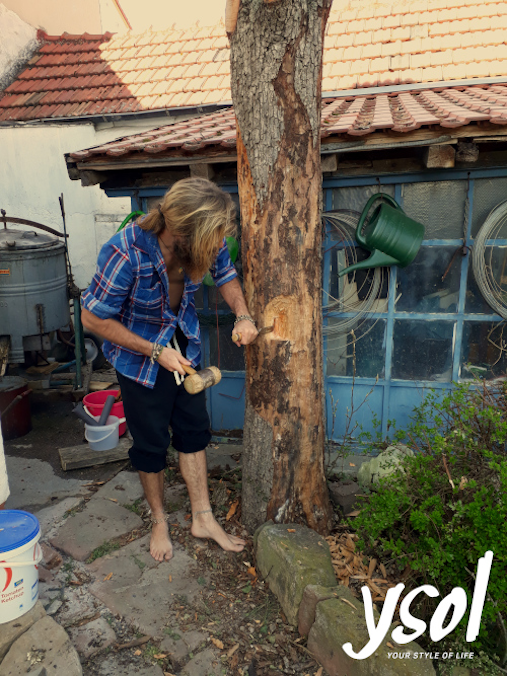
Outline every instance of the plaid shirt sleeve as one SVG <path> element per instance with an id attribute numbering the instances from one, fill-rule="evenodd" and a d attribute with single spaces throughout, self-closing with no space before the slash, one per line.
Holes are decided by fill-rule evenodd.
<path id="1" fill-rule="evenodd" d="M 96 272 L 89 287 L 82 296 L 82 307 L 101 319 L 106 319 L 114 317 L 119 314 L 132 285 L 133 279 L 131 264 L 127 253 L 121 251 L 116 244 L 110 241 L 103 246 L 98 257 Z"/>
<path id="2" fill-rule="evenodd" d="M 237 273 L 229 254 L 225 238 L 224 238 L 223 242 L 215 261 L 211 267 L 210 272 L 216 286 L 219 287 L 237 277 Z"/>

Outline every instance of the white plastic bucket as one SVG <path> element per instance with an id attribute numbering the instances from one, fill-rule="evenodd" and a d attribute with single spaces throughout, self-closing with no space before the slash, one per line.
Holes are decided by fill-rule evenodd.
<path id="1" fill-rule="evenodd" d="M 109 416 L 106 425 L 100 426 L 92 426 L 85 423 L 85 437 L 88 442 L 91 449 L 95 451 L 105 451 L 114 449 L 118 445 L 119 439 L 119 426 L 120 420 L 115 416 Z"/>
<path id="2" fill-rule="evenodd" d="M 39 592 L 38 565 L 42 558 L 42 551 L 39 544 L 40 534 L 40 526 L 35 516 L 26 512 L 15 510 L 0 511 L 0 624 L 12 621 L 20 617 L 31 609 L 37 601 Z"/>

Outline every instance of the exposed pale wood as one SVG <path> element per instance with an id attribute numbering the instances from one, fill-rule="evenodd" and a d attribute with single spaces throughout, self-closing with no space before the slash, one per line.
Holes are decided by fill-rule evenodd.
<path id="1" fill-rule="evenodd" d="M 235 32 L 231 37 L 231 86 L 237 121 L 238 182 L 242 219 L 242 249 L 245 292 L 249 310 L 261 326 L 275 325 L 275 329 L 246 348 L 246 403 L 244 432 L 242 520 L 251 530 L 270 517 L 277 522 L 303 521 L 321 533 L 329 529 L 331 511 L 323 467 L 324 453 L 321 275 L 321 177 L 320 144 L 322 44 L 330 0 L 302 3 L 298 0 L 262 3 L 257 0 L 242 0 Z"/>
<path id="2" fill-rule="evenodd" d="M 210 180 L 214 177 L 214 172 L 211 164 L 207 163 L 198 163 L 190 165 L 190 173 L 191 177 L 204 178 Z"/>
<path id="3" fill-rule="evenodd" d="M 453 147 L 448 145 L 432 145 L 425 149 L 424 155 L 423 157 L 426 168 L 452 168 L 455 164 L 455 157 L 456 153 Z"/>
<path id="4" fill-rule="evenodd" d="M 338 166 L 337 155 L 335 154 L 330 154 L 326 155 L 323 155 L 321 161 L 321 172 L 331 172 L 336 171 Z"/>
<path id="5" fill-rule="evenodd" d="M 89 448 L 88 444 L 82 444 L 70 447 L 59 449 L 62 470 L 67 471 L 75 469 L 90 467 L 96 465 L 100 465 L 123 460 L 128 460 L 128 451 L 132 443 L 130 439 L 126 437 L 122 437 L 119 441 L 118 445 L 115 449 L 108 451 L 94 451 Z"/>
<path id="6" fill-rule="evenodd" d="M 59 362 L 55 362 L 51 363 L 45 364 L 41 366 L 33 366 L 29 367 L 26 371 L 27 374 L 49 374 L 61 365 Z"/>
<path id="7" fill-rule="evenodd" d="M 114 382 L 108 382 L 92 380 L 89 387 L 90 391 L 93 392 L 101 391 L 106 390 L 113 386 Z"/>

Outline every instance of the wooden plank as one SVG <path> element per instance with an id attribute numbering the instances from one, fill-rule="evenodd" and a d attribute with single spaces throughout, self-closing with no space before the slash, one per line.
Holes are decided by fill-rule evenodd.
<path id="1" fill-rule="evenodd" d="M 76 446 L 59 449 L 59 453 L 61 462 L 62 469 L 66 471 L 110 463 L 129 459 L 128 451 L 132 444 L 131 439 L 125 436 L 120 439 L 117 447 L 109 451 L 92 451 L 87 444 L 81 444 Z"/>
<path id="2" fill-rule="evenodd" d="M 91 381 L 90 382 L 90 386 L 89 388 L 91 392 L 95 392 L 100 391 L 107 390 L 115 384 L 111 381 L 107 382 L 93 380 Z"/>
<path id="3" fill-rule="evenodd" d="M 423 160 L 426 168 L 451 168 L 455 166 L 455 155 L 456 153 L 453 147 L 449 145 L 431 145 L 424 150 Z"/>
<path id="4" fill-rule="evenodd" d="M 208 163 L 198 163 L 190 165 L 190 173 L 191 177 L 204 178 L 208 180 L 212 180 L 214 173 L 212 166 Z"/>

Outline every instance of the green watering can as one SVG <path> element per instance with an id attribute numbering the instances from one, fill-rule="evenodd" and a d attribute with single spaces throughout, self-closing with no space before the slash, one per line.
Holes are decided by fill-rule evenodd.
<path id="1" fill-rule="evenodd" d="M 239 244 L 235 237 L 226 237 L 226 242 L 230 257 L 233 264 L 236 260 L 238 255 L 239 249 Z M 203 280 L 203 284 L 207 286 L 214 286 L 214 282 L 209 271 L 208 271 L 205 276 Z"/>
<path id="2" fill-rule="evenodd" d="M 369 199 L 360 217 L 356 230 L 356 240 L 364 248 L 372 252 L 371 256 L 365 260 L 354 264 L 339 272 L 339 277 L 355 270 L 395 265 L 405 267 L 413 261 L 419 250 L 424 236 L 424 226 L 420 223 L 409 218 L 394 199 L 385 193 L 377 193 Z M 364 223 L 373 203 L 379 198 L 391 204 L 382 203 L 375 208 L 371 218 L 363 231 Z"/>

